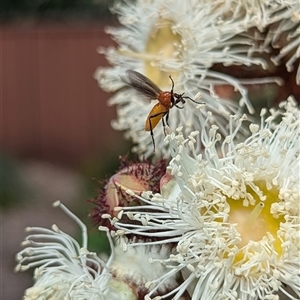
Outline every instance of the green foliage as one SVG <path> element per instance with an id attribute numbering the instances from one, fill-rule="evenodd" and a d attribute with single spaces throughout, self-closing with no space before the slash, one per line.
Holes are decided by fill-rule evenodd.
<path id="1" fill-rule="evenodd" d="M 0 198 L 1 202 L 0 203 L 2 208 L 6 208 L 10 206 L 16 205 L 16 204 L 25 199 L 26 201 L 28 191 L 26 186 L 19 171 L 20 165 L 15 161 L 7 156 L 1 156 L 0 159 Z"/>

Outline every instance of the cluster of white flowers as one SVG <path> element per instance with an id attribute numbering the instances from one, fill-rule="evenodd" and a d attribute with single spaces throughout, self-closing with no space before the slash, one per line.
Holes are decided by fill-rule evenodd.
<path id="1" fill-rule="evenodd" d="M 288 70 L 299 57 L 299 32 L 296 28 L 299 24 L 299 4 L 297 0 L 293 1 L 203 1 L 195 0 L 186 2 L 170 0 L 140 0 L 122 5 L 115 5 L 114 11 L 123 27 L 117 28 L 108 28 L 107 32 L 118 42 L 118 48 L 99 49 L 99 52 L 104 54 L 112 66 L 108 68 L 99 67 L 95 76 L 103 90 L 116 92 L 109 101 L 109 105 L 117 105 L 118 119 L 111 123 L 116 130 L 125 130 L 125 136 L 135 143 L 134 151 L 147 157 L 153 154 L 151 140 L 144 132 L 146 117 L 154 105 L 130 88 L 124 89 L 125 83 L 121 79 L 127 69 L 137 70 L 148 77 L 164 90 L 170 90 L 169 74 L 175 80 L 175 91 L 193 98 L 199 91 L 209 111 L 213 112 L 213 122 L 225 132 L 229 114 L 237 114 L 240 109 L 232 99 L 232 91 L 224 91 L 224 86 L 233 88 L 240 96 L 234 95 L 241 104 L 246 104 L 249 112 L 253 112 L 244 83 L 251 84 L 274 82 L 281 83 L 278 78 L 247 79 L 247 71 L 241 67 L 257 66 L 265 70 L 272 68 L 261 53 L 270 51 L 270 46 L 274 44 L 285 32 L 288 40 L 280 53 L 272 59 L 276 63 L 294 49 L 287 64 Z M 185 109 L 173 109 L 169 127 L 174 129 L 178 126 L 184 125 L 184 133 L 199 129 L 202 119 L 207 117 L 205 110 L 196 111 L 194 103 L 188 101 L 185 105 Z M 164 135 L 161 124 L 154 134 L 158 144 L 163 144 Z M 162 147 L 155 152 L 157 156 L 168 156 L 168 147 Z M 230 75 L 230 66 L 237 69 L 239 80 Z M 267 36 L 259 36 L 259 32 L 272 25 Z M 221 72 L 214 66 L 223 66 Z M 299 73 L 296 78 L 299 84 Z M 276 29 L 273 25 L 279 23 Z"/>
<path id="2" fill-rule="evenodd" d="M 187 289 L 190 293 L 192 299 L 241 299 L 276 299 L 276 295 L 279 291 L 286 293 L 286 286 L 290 287 L 299 297 L 300 293 L 300 245 L 299 241 L 300 219 L 300 186 L 300 110 L 291 98 L 283 104 L 284 112 L 280 124 L 274 123 L 281 111 L 271 111 L 272 115 L 266 118 L 263 110 L 261 124 L 250 124 L 252 135 L 239 144 L 235 140 L 236 135 L 245 118 L 240 119 L 237 125 L 231 124 L 232 133 L 220 144 L 220 136 L 215 126 L 201 135 L 206 149 L 199 155 L 195 150 L 197 132 L 192 132 L 186 140 L 180 129 L 176 133 L 171 133 L 165 140 L 170 144 L 172 158 L 168 168 L 171 178 L 161 194 L 144 193 L 142 199 L 149 206 L 125 207 L 123 213 L 139 223 L 135 225 L 116 220 L 114 225 L 121 234 L 141 235 L 148 238 L 160 237 L 159 241 L 148 242 L 155 245 L 173 243 L 176 250 L 166 259 L 160 258 L 160 262 L 167 265 L 170 270 L 168 276 L 174 276 L 174 272 L 179 272 L 185 280 L 178 289 L 174 289 L 173 296 L 175 300 Z M 163 282 L 159 277 L 155 282 L 156 287 L 162 286 Z M 140 243 L 133 243 L 127 247 L 139 247 Z M 297 299 L 289 293 L 290 299 Z"/>
<path id="3" fill-rule="evenodd" d="M 139 299 L 141 295 L 148 299 L 157 297 L 179 299 L 277 299 L 278 295 L 285 295 L 286 299 L 297 299 L 300 295 L 300 185 L 300 109 L 291 97 L 278 110 L 262 111 L 260 124 L 250 123 L 251 135 L 242 142 L 236 137 L 247 116 L 233 117 L 229 123 L 230 134 L 223 141 L 215 124 L 208 130 L 203 130 L 201 136 L 204 151 L 199 155 L 196 150 L 198 132 L 192 132 L 186 139 L 180 128 L 168 134 L 165 142 L 169 144 L 172 158 L 162 179 L 160 193 L 145 192 L 140 196 L 127 188 L 124 192 L 139 199 L 139 204 L 113 208 L 117 216 L 103 214 L 102 218 L 110 219 L 113 228 L 110 233 L 116 242 L 116 247 L 111 241 L 112 255 L 106 263 L 87 250 L 87 235 L 85 226 L 61 204 L 56 202 L 82 227 L 84 245 L 80 246 L 77 242 L 54 226 L 52 230 L 40 228 L 30 228 L 37 233 L 28 236 L 24 244 L 26 248 L 17 255 L 19 263 L 17 270 L 35 269 L 35 285 L 26 291 L 25 299 L 118 299 Z M 109 231 L 101 226 L 101 230 Z"/>
<path id="4" fill-rule="evenodd" d="M 278 82 L 276 78 L 237 79 L 225 68 L 232 67 L 245 74 L 249 67 L 268 69 L 272 61 L 276 64 L 285 63 L 288 72 L 299 62 L 300 44 L 300 8 L 298 0 L 280 1 L 234 1 L 218 0 L 208 2 L 204 0 L 179 1 L 175 0 L 138 0 L 116 3 L 113 9 L 123 27 L 106 29 L 118 43 L 118 48 L 99 49 L 113 66 L 97 69 L 95 76 L 104 90 L 116 92 L 108 104 L 117 105 L 118 119 L 112 123 L 115 129 L 122 130 L 136 144 L 133 150 L 147 158 L 154 154 L 151 136 L 145 130 L 145 122 L 152 118 L 156 148 L 153 165 L 145 161 L 125 164 L 107 183 L 104 190 L 94 202 L 98 205 L 90 215 L 101 231 L 106 231 L 111 246 L 111 256 L 105 261 L 87 249 L 87 229 L 81 221 L 59 202 L 54 205 L 59 206 L 80 226 L 82 233 L 82 245 L 54 225 L 52 230 L 36 227 L 28 229 L 30 233 L 23 244 L 25 248 L 17 254 L 17 272 L 33 268 L 35 284 L 25 292 L 25 300 L 60 299 L 100 299 L 136 300 L 140 299 L 209 300 L 255 300 L 300 299 L 300 108 L 293 96 L 281 102 L 277 108 L 262 109 L 259 122 L 249 115 L 253 110 L 245 85 Z M 157 99 L 155 109 L 145 96 L 161 90 L 167 92 Z M 154 83 L 145 83 L 142 75 L 129 79 L 126 70 L 135 70 L 147 76 Z M 161 121 L 173 106 L 167 126 Z M 281 51 L 273 56 L 267 53 L 278 45 Z M 300 66 L 294 82 L 300 84 Z M 169 107 L 162 103 L 168 97 Z M 172 104 L 172 96 L 179 101 Z"/>
<path id="5" fill-rule="evenodd" d="M 81 299 L 98 299 L 103 300 L 108 293 L 107 285 L 111 278 L 111 274 L 107 272 L 107 266 L 102 260 L 100 260 L 96 253 L 92 253 L 87 250 L 87 230 L 85 225 L 63 205 L 58 200 L 53 206 L 60 206 L 69 216 L 73 218 L 80 227 L 82 232 L 82 246 L 73 238 L 59 229 L 55 224 L 52 230 L 38 227 L 27 228 L 27 232 L 30 232 L 23 244 L 26 248 L 19 252 L 16 258 L 19 263 L 16 267 L 16 271 L 24 271 L 30 268 L 34 268 L 34 274 L 35 282 L 34 286 L 26 290 L 24 298 L 29 300 L 42 299 Z"/>
<path id="6" fill-rule="evenodd" d="M 286 64 L 286 68 L 288 72 L 292 72 L 297 67 L 296 77 L 295 79 L 298 85 L 300 85 L 300 63 L 299 59 L 300 55 L 300 4 L 298 0 L 293 0 L 283 1 L 279 0 L 269 1 L 214 1 L 214 5 L 218 8 L 225 18 L 230 18 L 236 23 L 238 19 L 244 25 L 245 33 L 250 28 L 255 28 L 261 33 L 266 32 L 266 34 L 262 36 L 263 41 L 258 48 L 256 44 L 249 50 L 253 54 L 256 52 L 260 53 L 265 52 L 271 52 L 271 49 L 279 49 L 278 53 L 273 55 L 270 59 L 274 64 L 276 66 L 282 62 Z M 249 36 L 250 40 L 255 41 L 255 36 Z M 265 66 L 266 69 L 271 66 Z M 287 60 L 283 60 L 286 56 Z"/>
<path id="7" fill-rule="evenodd" d="M 105 261 L 99 258 L 98 254 L 88 251 L 87 246 L 88 242 L 87 227 L 58 200 L 53 205 L 60 208 L 80 226 L 82 235 L 82 246 L 72 237 L 59 229 L 56 225 L 52 225 L 52 230 L 39 227 L 27 228 L 28 235 L 23 243 L 24 249 L 17 254 L 16 259 L 19 264 L 15 267 L 16 272 L 25 271 L 31 268 L 34 269 L 34 286 L 29 288 L 25 291 L 24 300 L 42 300 L 49 299 L 64 300 L 68 299 L 105 300 L 137 300 L 141 294 L 146 294 L 145 284 L 149 279 L 153 280 L 162 276 L 166 271 L 165 267 L 158 263 L 149 267 L 146 259 L 168 257 L 170 247 L 164 246 L 159 248 L 153 247 L 142 246 L 137 249 L 131 249 L 124 254 L 125 239 L 115 240 L 115 246 L 107 228 L 99 226 L 99 230 L 106 231 L 111 249 L 111 256 Z M 167 279 L 164 286 L 172 289 L 177 286 L 176 277 Z"/>

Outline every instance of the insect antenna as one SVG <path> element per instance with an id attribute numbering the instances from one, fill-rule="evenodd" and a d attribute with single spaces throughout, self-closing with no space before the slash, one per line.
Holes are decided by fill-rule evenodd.
<path id="1" fill-rule="evenodd" d="M 171 81 L 172 85 L 170 93 L 171 93 L 171 102 L 172 106 L 176 105 L 176 101 L 174 99 L 174 82 L 170 74 L 169 77 Z"/>

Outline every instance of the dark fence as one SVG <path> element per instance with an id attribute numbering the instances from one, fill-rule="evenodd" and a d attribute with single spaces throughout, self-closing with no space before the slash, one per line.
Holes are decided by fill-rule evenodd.
<path id="1" fill-rule="evenodd" d="M 123 142 L 121 133 L 117 133 L 111 129 L 110 122 L 115 116 L 115 109 L 107 107 L 106 103 L 109 95 L 101 91 L 93 77 L 95 70 L 98 66 L 107 64 L 104 57 L 95 52 L 98 46 L 108 46 L 112 43 L 109 37 L 103 33 L 104 24 L 36 24 L 24 23 L 20 25 L 2 25 L 1 48 L 2 65 L 1 70 L 1 85 L 2 151 L 18 157 L 28 157 L 65 162 L 69 164 L 73 164 L 90 155 L 100 156 L 117 147 Z"/>

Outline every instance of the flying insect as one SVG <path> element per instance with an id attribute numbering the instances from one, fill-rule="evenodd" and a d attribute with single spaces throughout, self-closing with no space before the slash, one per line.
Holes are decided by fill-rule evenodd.
<path id="1" fill-rule="evenodd" d="M 145 126 L 145 130 L 150 132 L 155 153 L 155 142 L 154 138 L 153 129 L 156 127 L 161 119 L 163 124 L 164 129 L 167 123 L 168 126 L 169 112 L 171 108 L 175 106 L 180 109 L 184 107 L 177 104 L 184 104 L 186 98 L 198 104 L 202 103 L 197 102 L 189 97 L 184 95 L 184 93 L 178 94 L 174 92 L 174 82 L 171 76 L 169 76 L 172 86 L 170 91 L 163 91 L 154 83 L 148 78 L 142 74 L 136 71 L 132 70 L 126 70 L 126 77 L 123 78 L 123 81 L 130 86 L 131 86 L 146 98 L 150 100 L 159 100 L 152 108 L 146 120 Z"/>

